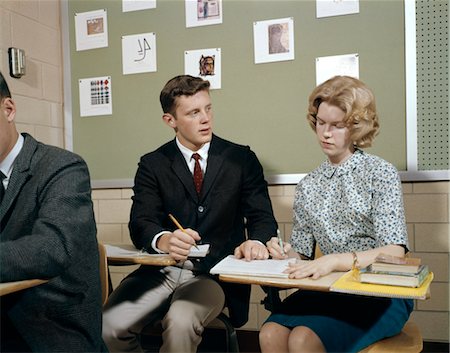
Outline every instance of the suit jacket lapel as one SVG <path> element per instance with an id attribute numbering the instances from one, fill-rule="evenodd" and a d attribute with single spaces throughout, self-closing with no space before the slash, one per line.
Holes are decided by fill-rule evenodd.
<path id="1" fill-rule="evenodd" d="M 172 165 L 171 167 L 193 199 L 197 201 L 198 197 L 193 181 L 193 177 L 188 168 L 185 160 L 181 152 L 176 145 L 175 139 L 168 150 L 168 156 L 172 161 Z"/>
<path id="2" fill-rule="evenodd" d="M 202 198 L 206 196 L 211 188 L 218 173 L 223 163 L 223 156 L 222 158 L 223 147 L 220 139 L 213 135 L 213 136 L 208 154 L 207 169 L 204 177 L 202 189 Z"/>
<path id="3" fill-rule="evenodd" d="M 25 140 L 22 148 L 14 163 L 13 171 L 9 181 L 6 193 L 0 209 L 0 222 L 2 221 L 5 214 L 6 214 L 25 183 L 32 175 L 31 169 L 30 168 L 32 159 L 37 147 L 37 141 L 29 135 L 24 134 Z"/>

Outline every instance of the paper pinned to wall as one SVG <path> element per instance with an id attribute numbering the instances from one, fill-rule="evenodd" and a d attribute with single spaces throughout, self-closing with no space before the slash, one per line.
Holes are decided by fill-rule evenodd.
<path id="1" fill-rule="evenodd" d="M 75 23 L 76 45 L 76 50 L 80 51 L 97 48 L 108 47 L 108 37 L 107 14 L 105 9 L 75 14 Z"/>
<path id="2" fill-rule="evenodd" d="M 328 79 L 333 77 L 337 75 L 344 75 L 359 78 L 359 54 L 347 54 L 345 55 L 338 55 L 334 56 L 320 57 L 316 58 L 316 86 L 322 83 Z"/>
<path id="3" fill-rule="evenodd" d="M 211 89 L 221 89 L 221 48 L 213 48 L 211 49 L 205 49 L 185 51 L 185 74 L 196 76 L 209 81 L 211 85 Z"/>
<path id="4" fill-rule="evenodd" d="M 218 24 L 222 24 L 222 0 L 185 0 L 186 27 L 192 27 L 209 25 Z"/>
<path id="5" fill-rule="evenodd" d="M 344 15 L 359 13 L 359 0 L 316 0 L 316 16 L 317 18 L 337 16 Z"/>
<path id="6" fill-rule="evenodd" d="M 122 53 L 123 75 L 148 72 L 157 72 L 156 53 L 156 37 L 155 33 L 144 33 L 142 34 L 130 35 L 122 37 Z"/>
<path id="7" fill-rule="evenodd" d="M 122 12 L 128 12 L 141 10 L 150 9 L 156 8 L 156 0 L 123 0 L 122 3 Z"/>
<path id="8" fill-rule="evenodd" d="M 89 116 L 110 115 L 112 114 L 111 76 L 104 76 L 102 77 L 97 77 L 81 79 L 79 81 L 80 116 L 83 117 Z"/>
<path id="9" fill-rule="evenodd" d="M 254 22 L 254 58 L 255 64 L 280 61 L 293 60 L 295 59 L 294 37 L 294 21 L 292 17 L 290 18 L 285 18 Z"/>

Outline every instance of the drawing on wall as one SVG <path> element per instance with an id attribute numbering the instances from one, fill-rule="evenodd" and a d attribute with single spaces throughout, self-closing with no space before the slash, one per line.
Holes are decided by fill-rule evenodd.
<path id="1" fill-rule="evenodd" d="M 221 89 L 221 48 L 214 48 L 212 49 L 205 49 L 185 51 L 185 74 L 186 74 L 202 78 L 209 81 L 211 85 L 211 89 Z"/>
<path id="2" fill-rule="evenodd" d="M 122 0 L 122 12 L 128 12 L 141 10 L 150 9 L 156 8 L 156 0 Z"/>
<path id="3" fill-rule="evenodd" d="M 254 48 L 255 64 L 262 63 L 279 61 L 294 60 L 294 27 L 293 18 L 285 18 L 281 19 L 254 22 Z"/>
<path id="4" fill-rule="evenodd" d="M 108 47 L 108 38 L 107 15 L 106 10 L 96 10 L 88 12 L 75 14 L 75 24 L 76 46 L 76 50 L 80 51 L 97 48 Z"/>
<path id="5" fill-rule="evenodd" d="M 192 27 L 209 25 L 218 24 L 222 23 L 222 0 L 185 0 L 186 22 L 186 27 Z"/>
<path id="6" fill-rule="evenodd" d="M 148 72 L 157 72 L 156 37 L 155 33 L 145 33 L 134 35 L 122 36 L 122 53 L 123 75 Z"/>
<path id="7" fill-rule="evenodd" d="M 359 0 L 316 0 L 316 16 L 317 18 L 337 16 L 344 15 L 359 13 Z"/>
<path id="8" fill-rule="evenodd" d="M 289 31 L 288 23 L 277 23 L 268 26 L 269 54 L 273 54 L 284 53 L 289 52 Z"/>
<path id="9" fill-rule="evenodd" d="M 359 54 L 349 54 L 333 56 L 321 57 L 316 58 L 316 86 L 322 83 L 328 79 L 333 77 L 337 75 L 344 75 L 359 78 Z"/>
<path id="10" fill-rule="evenodd" d="M 108 115 L 112 114 L 111 78 L 111 76 L 105 76 L 103 77 L 97 77 L 81 79 L 79 81 L 80 116 L 83 117 L 91 116 Z"/>

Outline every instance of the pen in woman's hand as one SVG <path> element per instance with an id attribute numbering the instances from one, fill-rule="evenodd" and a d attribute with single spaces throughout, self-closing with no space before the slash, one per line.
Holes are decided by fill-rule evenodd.
<path id="1" fill-rule="evenodd" d="M 281 237 L 279 229 L 277 229 L 277 236 L 279 243 L 280 249 L 281 247 L 281 252 L 282 256 L 285 256 L 284 246 L 283 241 Z"/>

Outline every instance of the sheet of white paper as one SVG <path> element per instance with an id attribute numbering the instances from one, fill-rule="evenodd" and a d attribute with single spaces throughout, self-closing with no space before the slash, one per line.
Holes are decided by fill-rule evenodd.
<path id="1" fill-rule="evenodd" d="M 122 55 L 123 75 L 149 72 L 157 72 L 156 51 L 156 35 L 152 31 L 151 33 L 147 33 L 125 36 L 122 37 Z"/>
<path id="2" fill-rule="evenodd" d="M 185 74 L 199 77 L 210 82 L 210 89 L 221 89 L 221 48 L 210 48 L 208 49 L 190 50 L 185 52 Z"/>
<path id="3" fill-rule="evenodd" d="M 295 59 L 294 37 L 294 21 L 292 17 L 288 18 L 284 18 L 261 21 L 254 22 L 254 58 L 255 64 L 280 61 L 293 60 Z"/>
<path id="4" fill-rule="evenodd" d="M 318 18 L 336 16 L 352 14 L 359 13 L 359 0 L 316 0 L 316 17 Z"/>
<path id="5" fill-rule="evenodd" d="M 102 77 L 96 77 L 81 79 L 79 81 L 80 117 L 84 117 L 89 116 L 112 115 L 112 87 L 111 76 L 104 76 Z"/>
<path id="6" fill-rule="evenodd" d="M 294 262 L 297 260 L 293 258 L 278 260 L 273 259 L 263 260 L 257 260 L 247 261 L 235 258 L 233 255 L 229 255 L 213 267 L 210 271 L 211 274 L 236 275 L 249 275 L 253 276 L 276 277 L 287 278 L 288 274 L 282 272 L 288 267 L 289 262 Z"/>
<path id="7" fill-rule="evenodd" d="M 76 13 L 75 16 L 76 51 L 80 51 L 97 48 L 108 47 L 108 37 L 107 14 L 106 10 L 98 10 L 82 13 Z"/>
<path id="8" fill-rule="evenodd" d="M 345 75 L 357 78 L 359 78 L 359 54 L 355 53 L 353 54 L 337 55 L 333 56 L 321 57 L 316 58 L 316 84 L 318 85 L 330 78 L 337 75 Z"/>
<path id="9" fill-rule="evenodd" d="M 122 3 L 122 11 L 124 12 L 128 12 L 141 10 L 150 9 L 156 8 L 156 0 L 123 0 Z"/>

